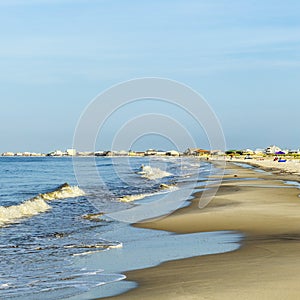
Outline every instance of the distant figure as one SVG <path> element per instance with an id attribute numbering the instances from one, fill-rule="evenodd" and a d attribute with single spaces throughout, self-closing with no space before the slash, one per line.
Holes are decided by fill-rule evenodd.
<path id="1" fill-rule="evenodd" d="M 278 157 L 276 156 L 273 161 L 277 161 L 278 159 Z"/>

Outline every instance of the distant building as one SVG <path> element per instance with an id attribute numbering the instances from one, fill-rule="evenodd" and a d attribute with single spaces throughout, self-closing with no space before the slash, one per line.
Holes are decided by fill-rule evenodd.
<path id="1" fill-rule="evenodd" d="M 189 148 L 183 153 L 186 155 L 196 155 L 196 152 L 197 148 Z"/>
<path id="2" fill-rule="evenodd" d="M 252 155 L 254 154 L 254 151 L 250 149 L 244 149 L 242 150 L 243 154 L 247 154 Z"/>
<path id="3" fill-rule="evenodd" d="M 41 155 L 38 153 L 33 152 L 29 154 L 31 155 L 29 156 L 33 156 L 36 157 Z"/>
<path id="4" fill-rule="evenodd" d="M 97 152 L 90 152 L 86 151 L 84 152 L 78 152 L 77 151 L 76 156 L 99 156 L 101 155 L 96 155 Z"/>
<path id="5" fill-rule="evenodd" d="M 135 156 L 145 156 L 145 152 L 141 151 L 137 151 L 136 153 L 135 151 Z"/>
<path id="6" fill-rule="evenodd" d="M 94 155 L 97 156 L 104 156 L 105 154 L 105 152 L 103 151 L 98 151 L 94 152 Z"/>
<path id="7" fill-rule="evenodd" d="M 120 156 L 128 156 L 128 152 L 124 150 L 120 150 L 122 151 L 115 152 L 115 155 Z"/>
<path id="8" fill-rule="evenodd" d="M 203 149 L 200 149 L 196 150 L 196 155 L 200 156 L 205 155 L 209 155 L 210 153 L 210 151 L 208 150 Z"/>
<path id="9" fill-rule="evenodd" d="M 175 150 L 170 150 L 172 151 L 167 151 L 166 154 L 168 156 L 178 156 L 181 154 L 179 152 Z"/>
<path id="10" fill-rule="evenodd" d="M 211 155 L 220 156 L 224 156 L 225 154 L 225 152 L 220 150 L 212 150 L 211 153 Z"/>
<path id="11" fill-rule="evenodd" d="M 44 157 L 47 155 L 44 153 L 37 153 L 37 156 Z"/>
<path id="12" fill-rule="evenodd" d="M 257 155 L 261 155 L 265 153 L 265 149 L 261 149 L 259 148 L 257 149 L 253 152 Z"/>
<path id="13" fill-rule="evenodd" d="M 268 154 L 276 154 L 274 153 L 282 151 L 281 148 L 277 147 L 279 146 L 272 145 L 265 149 L 265 153 Z"/>
<path id="14" fill-rule="evenodd" d="M 114 152 L 112 151 L 105 151 L 104 154 L 104 156 L 106 156 L 110 157 L 115 156 Z"/>
<path id="15" fill-rule="evenodd" d="M 64 154 L 65 153 L 60 150 L 55 150 L 57 151 L 54 151 L 48 154 L 48 156 L 63 156 Z"/>
<path id="16" fill-rule="evenodd" d="M 157 154 L 157 151 L 153 149 L 149 149 L 145 152 L 145 156 L 152 156 Z"/>
<path id="17" fill-rule="evenodd" d="M 163 150 L 158 150 L 156 153 L 157 156 L 166 156 L 168 152 L 162 151 Z"/>
<path id="18" fill-rule="evenodd" d="M 289 149 L 288 154 L 295 154 L 293 155 L 297 154 L 300 154 L 300 149 L 296 150 L 290 150 Z"/>
<path id="19" fill-rule="evenodd" d="M 12 152 L 6 152 L 1 154 L 3 155 L 1 156 L 12 156 L 16 155 Z"/>
<path id="20" fill-rule="evenodd" d="M 210 153 L 210 151 L 208 150 L 206 150 L 198 148 L 188 148 L 185 152 L 184 154 L 187 155 L 200 156 L 205 155 L 209 155 Z"/>
<path id="21" fill-rule="evenodd" d="M 67 149 L 66 152 L 67 155 L 70 156 L 75 156 L 77 153 L 76 149 Z"/>

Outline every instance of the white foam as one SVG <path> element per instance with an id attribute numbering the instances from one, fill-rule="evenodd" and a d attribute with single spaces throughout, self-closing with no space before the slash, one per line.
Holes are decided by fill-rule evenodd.
<path id="1" fill-rule="evenodd" d="M 52 207 L 45 201 L 51 201 L 51 200 L 71 198 L 82 196 L 86 193 L 77 186 L 69 186 L 68 184 L 64 184 L 54 191 L 49 193 L 41 194 L 18 205 L 8 206 L 9 207 L 0 206 L 0 227 L 17 221 L 22 218 L 31 217 L 36 215 L 40 213 L 46 212 L 48 210 Z"/>
<path id="2" fill-rule="evenodd" d="M 141 166 L 141 171 L 137 173 L 143 175 L 141 176 L 150 180 L 155 180 L 166 177 L 173 175 L 173 174 L 170 173 L 162 170 L 158 168 L 153 168 L 150 166 Z"/>
<path id="3" fill-rule="evenodd" d="M 144 199 L 144 198 L 149 197 L 160 194 L 163 194 L 167 192 L 173 191 L 179 189 L 173 185 L 171 185 L 161 184 L 160 186 L 161 190 L 157 192 L 152 193 L 148 193 L 132 195 L 128 195 L 118 198 L 119 201 L 124 202 L 131 202 Z"/>
<path id="4" fill-rule="evenodd" d="M 127 278 L 126 276 L 122 274 L 118 274 L 119 276 L 119 278 L 118 278 L 113 281 L 105 282 L 101 282 L 96 285 L 96 286 L 100 286 L 110 283 L 121 281 L 127 279 Z"/>
<path id="5" fill-rule="evenodd" d="M 7 289 L 11 286 L 10 285 L 6 283 L 4 284 L 0 284 L 0 289 Z"/>
<path id="6" fill-rule="evenodd" d="M 87 251 L 79 253 L 76 253 L 71 256 L 83 256 L 92 254 L 102 252 L 106 250 L 106 251 L 112 249 L 116 249 L 123 248 L 123 244 L 121 243 L 117 243 L 119 244 L 111 245 L 110 245 L 106 247 L 104 247 L 100 250 L 95 250 Z M 98 248 L 102 248 L 100 247 L 95 247 Z"/>
<path id="7" fill-rule="evenodd" d="M 65 184 L 58 189 L 52 192 L 38 195 L 43 199 L 47 201 L 55 200 L 59 199 L 63 199 L 72 198 L 83 196 L 85 195 L 85 192 L 82 190 L 77 186 L 70 186 L 67 184 Z"/>
<path id="8" fill-rule="evenodd" d="M 123 248 L 123 243 L 117 243 L 119 244 L 109 246 L 110 249 L 118 249 Z"/>
<path id="9" fill-rule="evenodd" d="M 9 206 L 9 207 L 0 206 L 0 226 L 2 226 L 6 224 L 11 223 L 21 218 L 33 216 L 46 211 L 50 209 L 51 208 L 42 198 L 38 197 L 36 197 L 36 198 L 25 201 L 25 202 L 18 205 Z"/>
<path id="10" fill-rule="evenodd" d="M 129 195 L 118 198 L 119 201 L 122 202 L 132 202 L 138 200 L 144 199 L 144 198 L 152 195 L 154 194 L 146 193 L 144 194 L 139 194 L 133 195 Z"/>
<path id="11" fill-rule="evenodd" d="M 72 256 L 82 256 L 98 253 L 104 251 L 102 250 L 98 250 L 96 251 L 87 251 L 85 252 L 72 254 Z"/>

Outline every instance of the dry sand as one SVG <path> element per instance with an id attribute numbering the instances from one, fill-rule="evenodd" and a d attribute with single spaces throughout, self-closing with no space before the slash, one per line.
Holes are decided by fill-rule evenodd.
<path id="1" fill-rule="evenodd" d="M 240 249 L 236 251 L 227 253 L 197 257 L 164 263 L 156 267 L 141 270 L 133 271 L 127 273 L 128 280 L 137 282 L 140 287 L 112 299 L 300 299 L 300 205 L 299 190 L 294 187 L 288 187 L 280 180 L 300 180 L 299 176 L 264 174 L 238 167 L 231 163 L 226 168 L 232 173 L 226 176 L 217 194 L 206 208 L 199 210 L 198 203 L 201 193 L 196 193 L 195 197 L 190 206 L 177 211 L 168 217 L 135 225 L 144 228 L 150 228 L 181 233 L 202 232 L 224 230 L 230 230 L 242 232 L 245 236 Z M 247 180 L 250 178 L 260 178 L 257 180 Z"/>
<path id="2" fill-rule="evenodd" d="M 300 175 L 300 160 L 298 159 L 292 159 L 288 158 L 287 157 L 286 162 L 282 162 L 274 161 L 274 157 L 266 157 L 262 158 L 254 158 L 250 160 L 246 160 L 247 163 L 260 167 L 264 169 L 267 169 L 271 171 L 281 171 L 287 173 L 293 174 Z M 245 159 L 233 159 L 234 161 L 241 162 L 245 162 Z"/>

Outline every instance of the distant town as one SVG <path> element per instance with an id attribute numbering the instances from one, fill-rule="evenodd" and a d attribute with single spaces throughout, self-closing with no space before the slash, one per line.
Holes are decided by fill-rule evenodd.
<path id="1" fill-rule="evenodd" d="M 106 151 L 84 152 L 77 151 L 76 149 L 68 149 L 64 151 L 57 150 L 47 153 L 23 152 L 5 152 L 0 154 L 1 156 L 8 157 L 62 157 L 66 156 L 70 157 L 79 156 L 85 157 L 94 156 L 106 156 L 110 157 L 115 156 L 171 156 L 199 156 L 204 157 L 229 155 L 230 156 L 245 156 L 249 158 L 270 155 L 280 155 L 297 157 L 298 155 L 300 158 L 300 149 L 294 150 L 287 149 L 283 149 L 277 146 L 273 145 L 264 149 L 250 150 L 252 149 L 233 150 L 229 150 L 225 152 L 218 150 L 208 150 L 197 148 L 188 148 L 185 152 L 180 152 L 175 150 L 171 150 L 167 151 L 159 150 L 149 149 L 145 151 L 131 151 L 133 150 L 125 151 L 111 151 L 113 150 Z"/>

